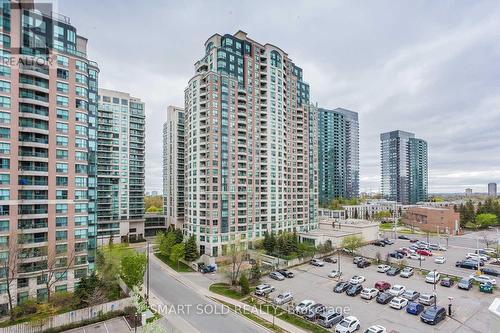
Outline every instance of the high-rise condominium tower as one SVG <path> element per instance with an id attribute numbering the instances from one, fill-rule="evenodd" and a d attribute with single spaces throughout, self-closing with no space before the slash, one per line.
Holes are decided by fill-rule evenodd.
<path id="1" fill-rule="evenodd" d="M 112 236 L 115 242 L 127 237 L 134 238 L 140 238 L 144 236 L 144 207 L 145 127 L 145 110 L 143 102 L 127 93 L 99 88 L 98 147 L 98 232 L 99 244 L 104 243 Z"/>
<path id="2" fill-rule="evenodd" d="M 354 198 L 359 196 L 359 132 L 358 113 L 341 108 L 331 110 L 320 108 L 318 110 L 318 139 L 319 171 L 319 202 L 325 204 L 336 198 Z"/>
<path id="3" fill-rule="evenodd" d="M 495 183 L 489 183 L 488 186 L 488 196 L 492 197 L 496 197 L 497 195 L 497 184 Z"/>
<path id="4" fill-rule="evenodd" d="M 163 127 L 163 188 L 164 214 L 167 218 L 167 225 L 176 225 L 176 228 L 182 228 L 184 220 L 184 192 L 185 188 L 184 160 L 184 109 L 170 105 L 167 109 L 167 119 Z"/>
<path id="5" fill-rule="evenodd" d="M 413 133 L 398 130 L 380 134 L 381 142 L 381 178 L 382 192 L 383 196 L 390 200 L 398 201 L 404 204 L 412 204 L 417 202 L 426 200 L 428 191 L 428 153 L 427 144 L 424 140 L 415 138 Z"/>
<path id="6" fill-rule="evenodd" d="M 96 230 L 96 148 L 97 85 L 98 71 L 97 64 L 88 60 L 86 53 L 87 39 L 78 35 L 69 18 L 46 9 L 34 10 L 32 2 L 1 1 L 0 5 L 2 13 L 0 24 L 0 54 L 3 60 L 0 66 L 0 259 L 10 267 L 0 277 L 0 313 L 4 314 L 8 309 L 9 302 L 5 292 L 7 274 L 13 281 L 10 287 L 14 305 L 30 297 L 42 299 L 47 297 L 47 279 L 52 291 L 73 290 L 75 283 L 93 267 Z"/>
<path id="7" fill-rule="evenodd" d="M 245 32 L 239 31 L 233 35 L 214 35 L 205 42 L 205 54 L 195 65 L 195 74 L 185 90 L 185 125 L 186 191 L 185 230 L 188 235 L 195 235 L 201 252 L 216 256 L 225 253 L 229 245 L 243 247 L 252 246 L 252 241 L 263 236 L 264 231 L 275 232 L 312 229 L 317 226 L 315 217 L 310 215 L 311 210 L 316 214 L 312 204 L 317 198 L 310 180 L 314 175 L 311 171 L 314 161 L 310 135 L 315 130 L 310 125 L 309 85 L 303 81 L 302 69 L 295 65 L 284 51 L 272 44 L 261 44 L 247 37 Z"/>

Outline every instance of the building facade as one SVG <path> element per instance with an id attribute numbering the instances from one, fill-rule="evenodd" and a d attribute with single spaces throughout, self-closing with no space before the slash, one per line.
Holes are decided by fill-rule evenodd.
<path id="1" fill-rule="evenodd" d="M 428 156 L 427 143 L 423 140 L 415 138 L 413 133 L 398 130 L 380 134 L 381 142 L 381 190 L 383 195 L 386 199 L 399 202 L 405 204 L 413 204 L 427 199 L 428 187 Z"/>
<path id="2" fill-rule="evenodd" d="M 497 196 L 497 184 L 495 183 L 489 183 L 488 186 L 488 196 L 496 198 Z"/>
<path id="3" fill-rule="evenodd" d="M 55 291 L 73 290 L 76 282 L 93 268 L 96 240 L 96 129 L 98 70 L 97 64 L 89 60 L 86 53 L 87 39 L 78 35 L 69 18 L 46 9 L 33 10 L 33 3 L 1 1 L 0 37 L 2 62 L 0 66 L 0 259 L 4 268 L 0 280 L 0 313 L 4 314 L 8 309 L 7 286 L 5 276 L 9 276 L 13 281 L 10 287 L 14 305 L 30 297 L 42 299 L 47 297 L 47 281 Z"/>
<path id="4" fill-rule="evenodd" d="M 170 105 L 167 110 L 167 119 L 163 127 L 163 191 L 164 213 L 167 217 L 168 225 L 173 225 L 177 228 L 183 228 L 184 218 L 184 199 L 185 176 L 184 169 L 185 165 L 184 152 L 184 109 Z"/>
<path id="5" fill-rule="evenodd" d="M 358 114 L 352 111 L 340 108 L 333 110 L 318 108 L 318 146 L 319 184 L 319 203 L 325 204 L 336 198 L 354 198 L 359 196 L 359 129 Z"/>
<path id="6" fill-rule="evenodd" d="M 459 219 L 460 221 L 460 214 L 454 210 L 453 206 L 445 207 L 428 207 L 420 206 L 418 207 L 411 207 L 405 210 L 402 220 L 402 223 L 419 229 L 422 231 L 431 232 L 437 232 L 441 234 L 456 235 L 461 233 Z"/>
<path id="7" fill-rule="evenodd" d="M 127 238 L 143 238 L 144 211 L 145 127 L 145 107 L 143 102 L 127 93 L 105 89 L 99 89 L 98 142 L 97 169 L 98 201 L 98 239 L 99 245 L 104 244 L 113 236 L 113 241 L 118 242 Z"/>
<path id="8" fill-rule="evenodd" d="M 233 35 L 214 35 L 205 42 L 205 54 L 195 65 L 195 73 L 185 90 L 185 157 L 186 161 L 185 212 L 185 230 L 187 235 L 195 235 L 201 252 L 216 256 L 227 254 L 228 246 L 251 247 L 254 240 L 261 238 L 266 230 L 277 232 L 312 229 L 318 227 L 314 217 L 309 217 L 311 201 L 316 200 L 309 180 L 315 176 L 310 170 L 314 162 L 309 160 L 314 154 L 310 149 L 310 122 L 309 86 L 303 79 L 302 69 L 294 64 L 284 51 L 273 45 L 259 43 L 247 37 L 245 32 L 239 31 Z"/>

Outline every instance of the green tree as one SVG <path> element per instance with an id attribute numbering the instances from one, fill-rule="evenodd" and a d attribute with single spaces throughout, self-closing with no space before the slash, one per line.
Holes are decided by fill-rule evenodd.
<path id="1" fill-rule="evenodd" d="M 241 288 L 241 293 L 244 295 L 246 295 L 250 293 L 250 288 L 248 279 L 246 275 L 247 274 L 241 274 L 239 281 L 239 284 Z"/>
<path id="2" fill-rule="evenodd" d="M 353 253 L 354 253 L 356 249 L 363 245 L 363 238 L 359 236 L 354 235 L 352 236 L 347 236 L 342 239 L 342 247 L 347 249 Z"/>
<path id="3" fill-rule="evenodd" d="M 497 221 L 497 217 L 495 214 L 487 213 L 483 213 L 476 216 L 476 224 L 481 227 L 486 227 L 490 226 L 495 225 Z"/>
<path id="4" fill-rule="evenodd" d="M 75 290 L 75 298 L 79 300 L 80 304 L 84 306 L 91 306 L 99 304 L 105 302 L 106 298 L 106 287 L 94 270 L 90 275 L 82 277 L 79 282 Z"/>
<path id="5" fill-rule="evenodd" d="M 254 282 L 259 282 L 261 275 L 260 260 L 256 260 L 255 264 L 252 267 L 250 271 L 250 279 Z"/>
<path id="6" fill-rule="evenodd" d="M 176 243 L 177 244 L 182 243 L 184 239 L 183 233 L 181 229 L 176 229 L 175 228 L 174 233 L 176 240 L 175 239 Z"/>
<path id="7" fill-rule="evenodd" d="M 171 250 L 173 246 L 177 244 L 176 241 L 176 236 L 173 232 L 169 232 L 163 236 L 160 241 L 159 248 L 160 253 L 164 256 L 170 256 Z"/>
<path id="8" fill-rule="evenodd" d="M 144 276 L 146 269 L 147 259 L 146 254 L 142 253 L 133 252 L 122 257 L 121 262 L 121 270 L 120 275 L 122 279 L 127 285 L 130 288 L 141 285 L 143 282 Z"/>
<path id="9" fill-rule="evenodd" d="M 172 262 L 176 262 L 177 264 L 177 270 L 179 270 L 179 260 L 185 256 L 185 245 L 184 243 L 180 243 L 173 246 L 170 252 L 170 256 L 169 257 Z"/>
<path id="10" fill-rule="evenodd" d="M 385 220 L 391 217 L 392 215 L 390 211 L 381 211 L 373 214 L 373 219 L 377 221 L 380 221 Z"/>
<path id="11" fill-rule="evenodd" d="M 196 240 L 194 235 L 192 235 L 187 241 L 185 247 L 185 255 L 184 259 L 189 262 L 195 261 L 199 258 L 199 254 L 197 248 Z"/>

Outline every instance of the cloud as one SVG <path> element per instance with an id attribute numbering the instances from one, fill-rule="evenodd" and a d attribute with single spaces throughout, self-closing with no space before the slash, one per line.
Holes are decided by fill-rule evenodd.
<path id="1" fill-rule="evenodd" d="M 102 87 L 126 91 L 146 102 L 147 113 L 146 164 L 146 189 L 161 191 L 162 151 L 162 125 L 168 104 L 183 106 L 183 89 L 194 72 L 194 64 L 203 54 L 203 42 L 214 33 L 233 33 L 240 29 L 244 30 L 255 40 L 280 46 L 304 71 L 304 79 L 310 83 L 312 100 L 327 108 L 344 107 L 360 113 L 361 190 L 379 190 L 379 133 L 397 128 L 413 132 L 429 144 L 429 183 L 431 192 L 462 192 L 465 187 L 472 187 L 476 191 L 486 191 L 486 183 L 500 180 L 500 154 L 498 134 L 500 127 L 500 3 L 493 1 L 415 1 L 411 2 L 377 1 L 290 1 L 284 2 L 254 1 L 126 1 L 85 1 L 69 0 L 59 3 L 59 11 L 71 18 L 79 33 L 89 38 L 89 55 L 101 65 L 100 83 Z"/>

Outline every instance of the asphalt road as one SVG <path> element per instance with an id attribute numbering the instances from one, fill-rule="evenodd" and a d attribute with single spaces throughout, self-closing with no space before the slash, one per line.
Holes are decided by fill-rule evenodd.
<path id="1" fill-rule="evenodd" d="M 163 316 L 168 320 L 174 316 L 178 316 L 187 322 L 193 328 L 192 331 L 197 331 L 205 333 L 236 332 L 250 333 L 251 332 L 268 332 L 256 325 L 246 319 L 223 308 L 220 304 L 213 302 L 170 276 L 160 265 L 156 260 L 150 260 L 150 267 L 151 272 L 150 283 L 151 290 L 163 303 L 169 305 L 163 309 L 168 312 Z"/>

